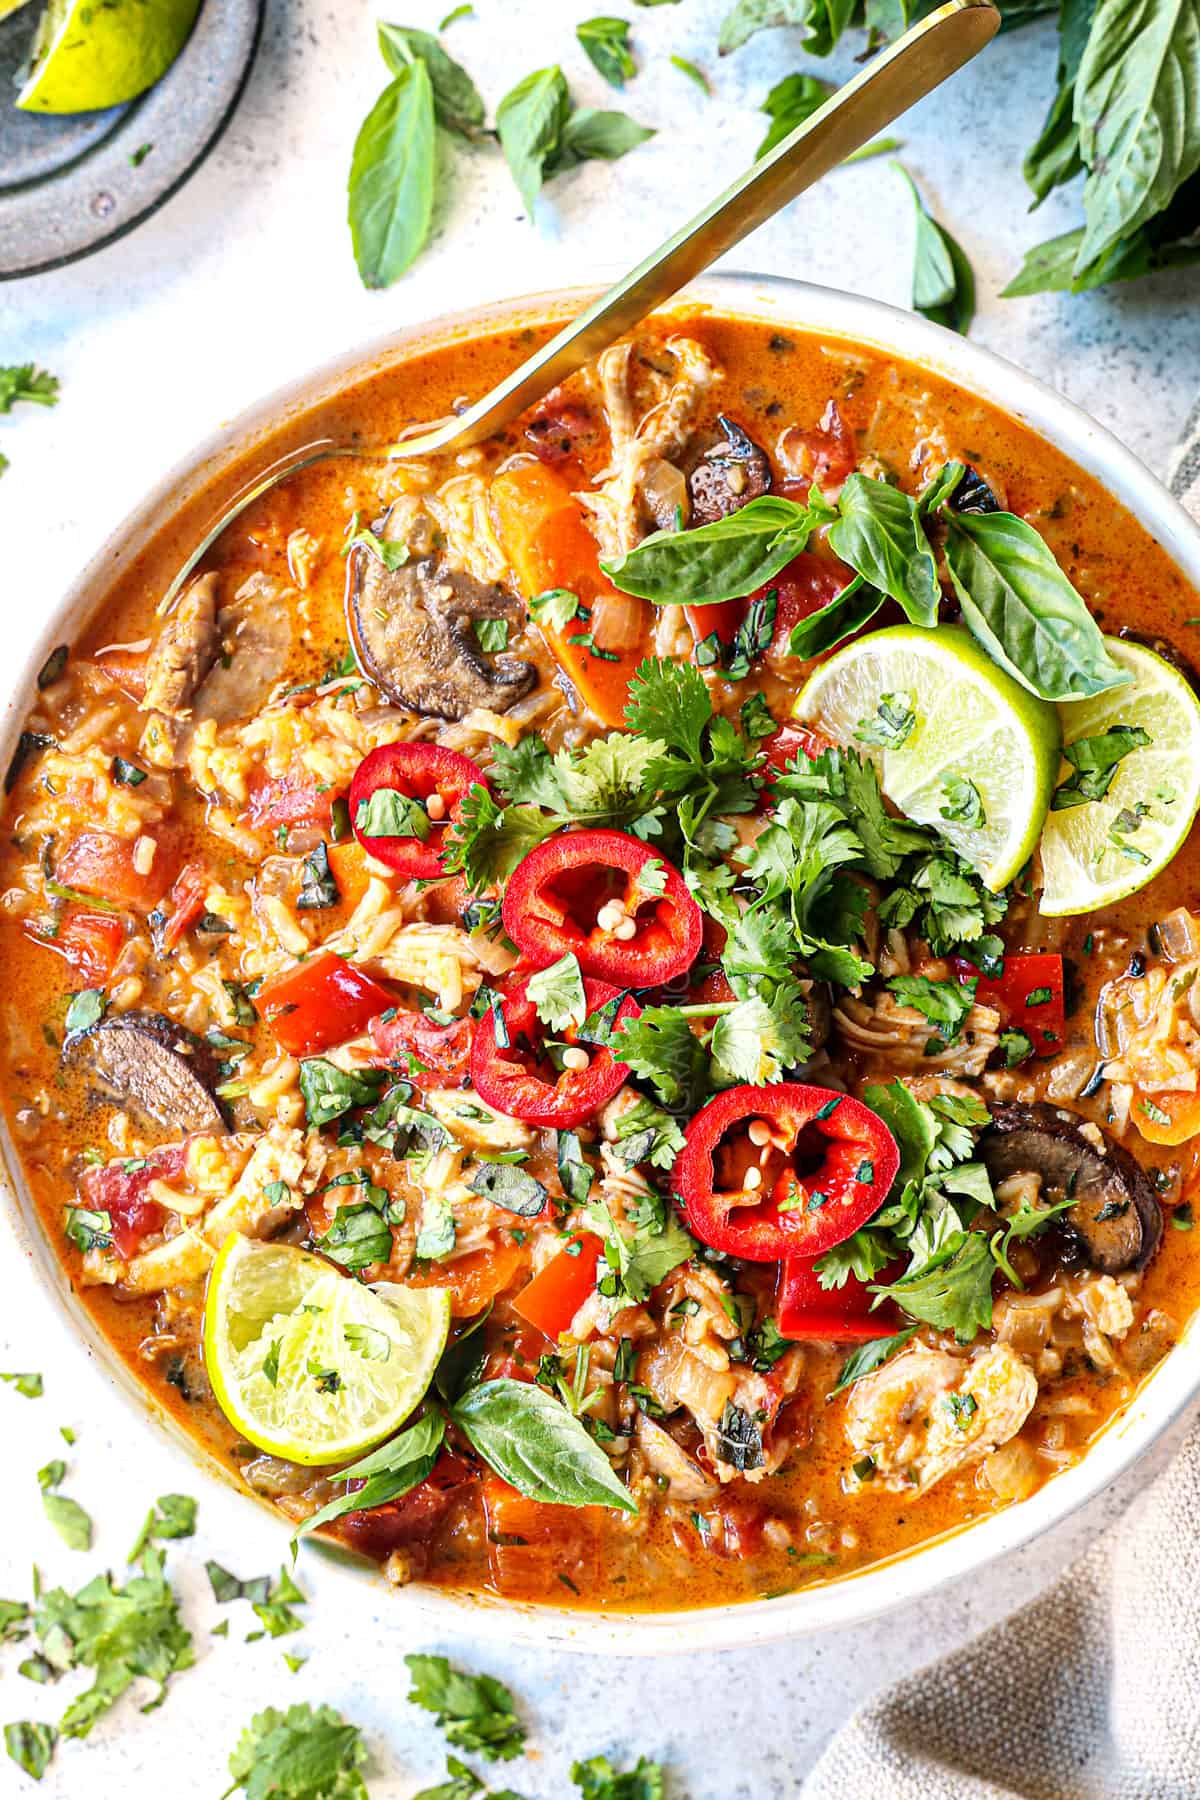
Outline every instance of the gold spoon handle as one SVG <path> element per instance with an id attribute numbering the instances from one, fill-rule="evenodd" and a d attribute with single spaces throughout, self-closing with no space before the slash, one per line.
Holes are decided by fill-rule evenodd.
<path id="1" fill-rule="evenodd" d="M 886 49 L 733 184 L 473 406 L 430 431 L 395 444 L 390 454 L 405 458 L 475 444 L 494 433 L 591 360 L 758 227 L 968 62 L 995 35 L 1001 16 L 989 0 L 949 0 Z"/>

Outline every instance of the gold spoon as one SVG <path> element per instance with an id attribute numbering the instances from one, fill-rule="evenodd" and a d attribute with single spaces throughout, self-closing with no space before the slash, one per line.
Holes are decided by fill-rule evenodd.
<path id="1" fill-rule="evenodd" d="M 971 59 L 995 35 L 1001 16 L 990 0 L 949 0 L 876 57 L 732 185 L 478 401 L 461 413 L 378 450 L 323 441 L 284 458 L 257 478 L 224 511 L 175 576 L 158 610 L 168 613 L 187 578 L 220 535 L 251 504 L 289 476 L 317 462 L 340 456 L 393 462 L 471 446 L 492 435 L 599 354 L 817 180 L 866 143 Z"/>

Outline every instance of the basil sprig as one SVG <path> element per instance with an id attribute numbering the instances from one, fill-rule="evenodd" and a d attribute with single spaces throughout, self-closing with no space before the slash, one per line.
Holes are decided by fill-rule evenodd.
<path id="1" fill-rule="evenodd" d="M 489 1466 L 527 1497 L 542 1502 L 575 1506 L 602 1505 L 636 1513 L 637 1503 L 616 1476 L 604 1452 L 589 1435 L 581 1422 L 545 1390 L 531 1383 L 501 1377 L 468 1389 L 451 1408 L 450 1417 Z"/>
<path id="2" fill-rule="evenodd" d="M 349 221 L 355 257 L 364 286 L 379 289 L 395 280 L 412 264 L 427 239 L 432 217 L 436 156 L 434 92 L 426 62 L 418 58 L 407 64 L 381 94 L 360 129 L 354 147 L 349 182 Z"/>
<path id="3" fill-rule="evenodd" d="M 933 552 L 923 530 L 916 500 L 899 488 L 856 472 L 850 475 L 843 486 L 838 503 L 839 516 L 829 530 L 829 547 L 867 582 L 900 603 L 911 623 L 927 627 L 936 624 L 940 594 Z"/>
<path id="4" fill-rule="evenodd" d="M 422 1418 L 385 1444 L 339 1472 L 338 1480 L 363 1480 L 363 1487 L 340 1494 L 306 1519 L 296 1533 L 296 1540 L 349 1511 L 381 1505 L 406 1493 L 429 1475 L 440 1450 L 445 1430 L 445 1419 L 439 1410 L 431 1409 Z"/>
<path id="5" fill-rule="evenodd" d="M 763 495 L 725 517 L 689 531 L 656 531 L 623 557 L 601 566 L 619 589 L 659 604 L 700 604 L 743 597 L 770 580 L 804 548 L 812 531 L 829 513 L 773 495 Z"/>

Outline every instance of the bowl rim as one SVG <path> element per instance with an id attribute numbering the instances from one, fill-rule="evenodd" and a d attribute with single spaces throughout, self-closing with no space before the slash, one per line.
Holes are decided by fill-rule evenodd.
<path id="1" fill-rule="evenodd" d="M 413 1584 L 391 1601 L 405 1625 L 582 1653 L 642 1655 L 750 1646 L 865 1623 L 1023 1547 L 1084 1506 L 1140 1458 L 1200 1395 L 1200 1315 L 1120 1414 L 1102 1431 L 1079 1462 L 1053 1478 L 1028 1499 L 865 1570 L 784 1596 L 667 1613 L 577 1611 Z M 855 342 L 915 363 L 979 396 L 1047 440 L 1103 485 L 1157 540 L 1188 579 L 1200 589 L 1200 528 L 1146 466 L 1112 434 L 1062 395 L 1006 359 L 919 317 L 870 298 L 778 276 L 723 271 L 690 284 L 659 315 L 712 313 Z M 52 647 L 69 636 L 168 517 L 289 417 L 299 416 L 349 383 L 438 345 L 548 319 L 563 322 L 600 290 L 588 285 L 490 302 L 389 332 L 334 355 L 258 399 L 182 458 L 113 531 L 53 608 L 25 661 L 6 684 L 0 753 L 6 767 L 34 678 Z M 36 1222 L 11 1139 L 5 1128 L 3 1196 L 16 1233 L 17 1253 L 38 1266 L 60 1329 L 81 1356 L 97 1359 L 132 1413 L 163 1426 L 179 1453 L 257 1510 L 264 1506 L 191 1438 L 132 1376 L 87 1315 L 72 1307 L 65 1269 Z M 374 1568 L 314 1539 L 316 1554 L 379 1588 L 382 1579 Z"/>

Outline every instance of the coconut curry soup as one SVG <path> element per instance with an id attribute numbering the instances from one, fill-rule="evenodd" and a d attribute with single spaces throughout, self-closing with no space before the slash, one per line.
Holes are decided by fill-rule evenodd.
<path id="1" fill-rule="evenodd" d="M 3 854 L 5 1104 L 29 1187 L 83 1307 L 159 1401 L 296 1530 L 321 1530 L 408 1579 L 582 1607 L 678 1608 L 770 1595 L 843 1575 L 1024 1498 L 1079 1457 L 1171 1344 L 1198 1301 L 1189 1200 L 1200 1130 L 1200 919 L 1192 915 L 1200 714 L 1181 660 L 1200 600 L 1155 543 L 1091 478 L 993 407 L 884 352 L 703 314 L 650 324 L 494 441 L 440 461 L 310 467 L 240 517 L 164 616 L 159 601 L 222 494 L 191 500 L 41 671 L 9 778 Z M 529 348 L 513 331 L 433 350 L 375 373 L 256 450 L 227 489 L 302 435 L 388 440 L 486 387 Z"/>

